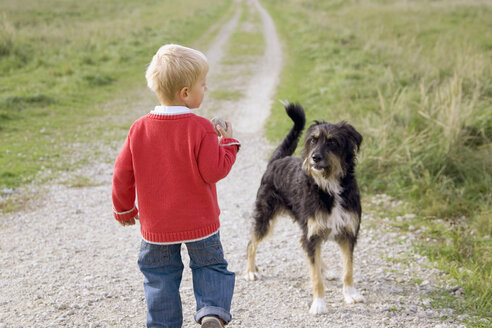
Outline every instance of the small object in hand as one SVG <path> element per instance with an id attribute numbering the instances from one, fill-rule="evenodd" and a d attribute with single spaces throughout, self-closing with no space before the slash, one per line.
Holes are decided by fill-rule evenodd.
<path id="1" fill-rule="evenodd" d="M 227 128 L 227 126 L 225 122 L 222 118 L 218 117 L 215 117 L 211 119 L 211 121 L 218 135 L 220 136 L 220 134 L 216 127 L 218 125 L 220 125 L 225 131 Z"/>

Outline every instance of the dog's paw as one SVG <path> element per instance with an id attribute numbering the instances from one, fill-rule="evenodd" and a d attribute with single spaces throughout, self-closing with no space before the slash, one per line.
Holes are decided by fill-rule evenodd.
<path id="1" fill-rule="evenodd" d="M 334 280 L 338 279 L 339 276 L 335 270 L 325 270 L 323 274 L 325 279 L 328 280 Z"/>
<path id="2" fill-rule="evenodd" d="M 324 299 L 322 298 L 314 298 L 312 304 L 310 308 L 309 313 L 314 315 L 323 314 L 328 312 L 328 308 L 327 307 Z"/>
<path id="3" fill-rule="evenodd" d="M 346 304 L 361 303 L 365 302 L 365 298 L 359 293 L 355 287 L 345 286 L 347 287 L 343 287 L 343 293 Z"/>
<path id="4" fill-rule="evenodd" d="M 252 281 L 259 280 L 261 277 L 259 273 L 260 272 L 247 271 L 243 276 L 245 280 L 250 281 Z"/>

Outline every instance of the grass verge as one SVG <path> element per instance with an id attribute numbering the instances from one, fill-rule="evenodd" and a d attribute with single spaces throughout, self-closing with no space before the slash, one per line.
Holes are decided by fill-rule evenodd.
<path id="1" fill-rule="evenodd" d="M 305 106 L 308 120 L 349 121 L 364 135 L 357 174 L 363 191 L 370 194 L 385 193 L 409 202 L 413 212 L 419 215 L 400 228 L 416 224 L 428 226 L 419 248 L 458 281 L 465 292 L 465 299 L 454 298 L 446 303 L 461 312 L 488 319 L 492 313 L 492 262 L 491 257 L 492 209 L 492 142 L 492 88 L 492 44 L 489 37 L 492 26 L 492 5 L 481 1 L 411 1 L 351 1 L 263 0 L 283 38 L 286 61 L 277 98 L 300 102 Z M 269 138 L 276 143 L 285 133 L 291 124 L 279 103 L 274 107 L 266 129 Z"/>
<path id="2" fill-rule="evenodd" d="M 84 145 L 90 148 L 83 151 L 98 153 L 98 142 L 103 142 L 109 131 L 127 129 L 132 120 L 124 115 L 129 109 L 125 103 L 106 105 L 110 100 L 127 98 L 136 89 L 141 90 L 145 85 L 144 74 L 146 66 L 158 47 L 166 43 L 178 43 L 189 46 L 201 37 L 216 21 L 220 20 L 232 4 L 227 0 L 149 1 L 128 0 L 113 2 L 89 0 L 82 3 L 74 0 L 60 1 L 47 1 L 8 0 L 0 2 L 0 139 L 0 191 L 6 188 L 14 188 L 31 181 L 41 172 L 68 170 L 86 161 L 88 157 L 77 154 Z M 110 119 L 117 114 L 120 119 Z"/>

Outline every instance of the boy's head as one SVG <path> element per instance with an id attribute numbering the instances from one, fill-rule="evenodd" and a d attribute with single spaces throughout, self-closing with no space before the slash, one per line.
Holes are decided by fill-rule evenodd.
<path id="1" fill-rule="evenodd" d="M 204 54 L 199 51 L 179 45 L 169 44 L 161 47 L 154 56 L 147 69 L 145 76 L 147 80 L 147 84 L 150 89 L 154 91 L 161 102 L 169 103 L 173 103 L 180 90 L 185 87 L 192 88 L 199 78 L 208 72 L 208 63 Z"/>

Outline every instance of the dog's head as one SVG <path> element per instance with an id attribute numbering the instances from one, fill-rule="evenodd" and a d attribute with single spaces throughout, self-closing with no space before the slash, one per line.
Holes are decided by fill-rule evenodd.
<path id="1" fill-rule="evenodd" d="M 303 164 L 303 169 L 317 180 L 320 178 L 332 181 L 337 181 L 349 173 L 353 173 L 355 165 L 355 157 L 359 150 L 360 145 L 362 141 L 362 136 L 356 131 L 354 127 L 345 122 L 334 124 L 323 122 L 316 122 L 310 126 L 306 132 L 303 154 L 304 161 Z"/>

